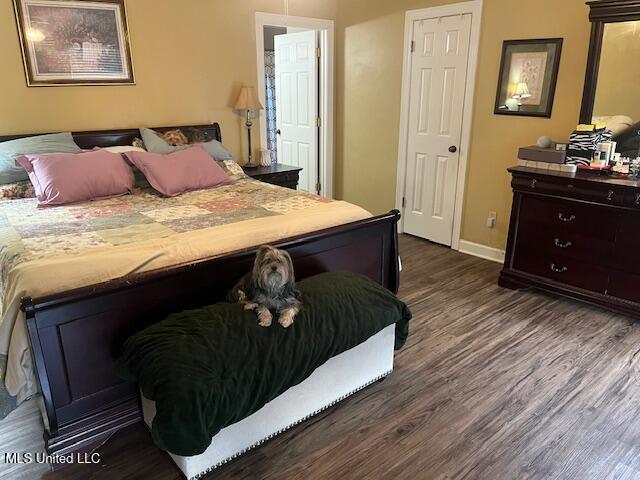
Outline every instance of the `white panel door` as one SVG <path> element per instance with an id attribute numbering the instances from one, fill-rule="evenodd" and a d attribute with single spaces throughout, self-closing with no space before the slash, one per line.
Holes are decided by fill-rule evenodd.
<path id="1" fill-rule="evenodd" d="M 405 188 L 404 231 L 450 247 L 452 238 L 459 156 L 471 23 L 471 14 L 420 20 L 414 23 L 413 48 L 411 63 L 409 121 Z"/>
<path id="2" fill-rule="evenodd" d="M 278 162 L 301 167 L 299 189 L 305 191 L 315 193 L 318 180 L 318 128 L 317 124 L 318 112 L 318 65 L 316 52 L 317 48 L 317 36 L 315 31 L 306 31 L 302 32 L 275 36 L 276 114 L 276 125 L 279 132 L 278 139 Z"/>

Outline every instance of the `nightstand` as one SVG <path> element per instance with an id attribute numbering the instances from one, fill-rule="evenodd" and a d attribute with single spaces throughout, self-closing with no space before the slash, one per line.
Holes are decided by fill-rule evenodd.
<path id="1" fill-rule="evenodd" d="M 280 186 L 292 189 L 297 189 L 299 178 L 299 173 L 303 168 L 278 163 L 267 167 L 247 168 L 243 168 L 244 172 L 249 176 L 255 179 L 263 182 Z"/>

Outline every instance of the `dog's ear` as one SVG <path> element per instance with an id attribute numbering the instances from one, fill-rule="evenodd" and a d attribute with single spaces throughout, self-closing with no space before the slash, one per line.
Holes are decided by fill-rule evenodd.
<path id="1" fill-rule="evenodd" d="M 291 257 L 288 252 L 287 252 L 283 250 L 282 252 L 286 262 L 288 278 L 288 284 L 292 289 L 295 288 L 295 278 L 294 269 Z"/>
<path id="2" fill-rule="evenodd" d="M 263 260 L 265 256 L 272 248 L 271 246 L 267 245 L 263 245 L 258 248 L 258 249 L 256 253 L 255 264 L 260 264 Z"/>

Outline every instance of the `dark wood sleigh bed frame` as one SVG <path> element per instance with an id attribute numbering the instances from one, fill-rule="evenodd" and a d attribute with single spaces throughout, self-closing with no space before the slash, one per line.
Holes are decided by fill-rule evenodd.
<path id="1" fill-rule="evenodd" d="M 92 451 L 120 429 L 142 420 L 137 385 L 125 382 L 115 373 L 114 364 L 120 345 L 129 335 L 163 318 L 169 313 L 220 301 L 241 275 L 251 268 L 255 248 L 238 251 L 222 256 L 138 274 L 41 298 L 24 298 L 21 305 L 26 317 L 34 364 L 41 390 L 48 427 L 44 434 L 46 450 L 50 455 Z M 296 276 L 300 279 L 326 271 L 345 270 L 362 273 L 397 294 L 399 279 L 397 224 L 401 213 L 395 210 L 387 214 L 278 241 L 273 244 L 290 252 L 294 263 Z M 129 145 L 140 135 L 137 129 L 73 133 L 76 143 L 83 148 Z M 220 125 L 189 126 L 203 130 L 221 142 Z M 1 142 L 29 135 L 0 136 Z M 157 128 L 163 132 L 177 127 Z"/>

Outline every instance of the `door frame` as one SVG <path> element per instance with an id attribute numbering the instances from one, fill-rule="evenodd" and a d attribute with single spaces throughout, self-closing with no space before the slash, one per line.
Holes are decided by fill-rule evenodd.
<path id="1" fill-rule="evenodd" d="M 472 14 L 467 75 L 463 111 L 463 120 L 461 134 L 461 143 L 459 149 L 459 160 L 455 199 L 453 228 L 451 248 L 459 251 L 464 198 L 474 104 L 474 99 L 479 48 L 483 0 L 471 0 L 442 6 L 406 11 L 405 18 L 401 106 L 396 187 L 396 208 L 404 213 L 403 200 L 405 194 L 407 154 L 409 127 L 409 113 L 411 66 L 411 43 L 413 36 L 413 26 L 415 21 L 430 18 L 468 14 Z M 404 232 L 404 220 L 400 219 L 398 226 L 400 232 Z"/>
<path id="2" fill-rule="evenodd" d="M 264 32 L 264 26 L 290 27 L 316 30 L 319 34 L 319 45 L 321 50 L 320 65 L 319 93 L 320 97 L 319 108 L 319 115 L 322 121 L 319 130 L 319 148 L 320 170 L 317 175 L 321 185 L 320 194 L 326 197 L 333 198 L 334 186 L 334 78 L 335 34 L 333 20 L 283 15 L 260 12 L 255 13 L 255 23 L 258 93 L 261 103 L 265 105 Z M 265 112 L 260 112 L 260 143 L 262 149 L 267 147 L 267 138 Z"/>

